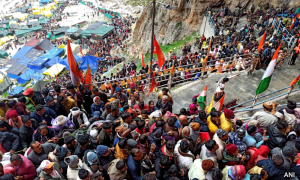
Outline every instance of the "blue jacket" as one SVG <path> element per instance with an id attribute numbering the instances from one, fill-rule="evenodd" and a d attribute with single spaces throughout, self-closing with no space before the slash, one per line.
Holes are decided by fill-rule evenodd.
<path id="1" fill-rule="evenodd" d="M 56 114 L 53 110 L 48 107 L 45 107 L 45 111 L 43 115 L 41 116 L 36 112 L 38 111 L 35 111 L 30 114 L 30 118 L 34 118 L 37 121 L 38 125 L 41 125 L 43 121 L 43 120 L 47 122 L 47 126 L 52 126 L 51 121 L 56 118 Z"/>
<path id="2" fill-rule="evenodd" d="M 141 168 L 141 163 L 138 161 L 134 160 L 131 154 L 128 157 L 127 161 L 128 171 L 131 179 L 134 180 L 141 180 L 143 176 L 140 176 Z"/>
<path id="3" fill-rule="evenodd" d="M 104 102 L 102 100 L 100 105 L 95 105 L 95 104 L 94 102 L 91 106 L 91 111 L 92 115 L 95 111 L 98 111 L 102 114 L 104 106 Z"/>
<path id="4" fill-rule="evenodd" d="M 268 179 L 277 180 L 282 180 L 289 179 L 284 177 L 284 176 L 287 171 L 287 170 L 281 167 L 276 166 L 273 162 L 272 158 L 270 157 L 269 159 L 261 160 L 257 162 L 257 166 L 262 167 L 263 167 L 263 169 L 267 171 L 268 177 Z"/>
<path id="5" fill-rule="evenodd" d="M 47 127 L 48 133 L 46 136 L 42 136 L 39 131 L 40 130 L 36 130 L 36 131 L 33 135 L 33 141 L 43 142 L 44 143 L 53 138 L 56 136 L 54 129 Z M 43 126 L 47 126 L 45 125 L 40 125 Z"/>
<path id="6" fill-rule="evenodd" d="M 247 146 L 247 147 L 251 147 L 258 148 L 262 145 L 264 141 L 262 140 L 259 142 L 256 141 L 253 136 L 249 135 L 246 130 L 246 134 L 244 138 L 243 139 L 245 142 Z"/>
<path id="7" fill-rule="evenodd" d="M 12 133 L 8 132 L 1 132 L 0 130 L 0 141 L 3 148 L 7 151 L 14 150 L 15 152 L 18 148 L 19 144 L 20 140 L 19 142 L 19 137 L 16 135 Z"/>

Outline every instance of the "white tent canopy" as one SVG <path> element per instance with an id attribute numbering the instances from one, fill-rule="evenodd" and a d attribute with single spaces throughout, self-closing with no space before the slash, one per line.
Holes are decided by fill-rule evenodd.
<path id="1" fill-rule="evenodd" d="M 56 77 L 54 76 L 57 75 L 67 66 L 61 64 L 57 64 L 59 63 L 55 64 L 43 73 L 43 74 L 48 75 L 52 77 Z"/>

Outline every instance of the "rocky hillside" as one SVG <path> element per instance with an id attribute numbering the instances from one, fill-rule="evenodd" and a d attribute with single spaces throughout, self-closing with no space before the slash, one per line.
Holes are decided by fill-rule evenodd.
<path id="1" fill-rule="evenodd" d="M 282 6 L 292 7 L 291 8 L 300 6 L 300 0 L 272 0 L 268 1 L 262 0 L 159 0 L 174 7 L 172 11 L 168 10 L 162 5 L 157 3 L 156 9 L 155 26 L 155 32 L 156 38 L 159 43 L 163 45 L 178 41 L 187 36 L 191 35 L 193 31 L 198 31 L 201 25 L 205 11 L 208 6 L 215 8 L 227 6 L 232 10 L 237 7 L 242 8 L 247 8 L 254 4 L 258 5 L 262 5 L 267 2 L 268 2 L 275 7 Z M 145 6 L 143 11 L 138 21 L 137 22 L 133 32 L 133 40 L 135 45 L 135 49 L 139 51 L 143 50 L 143 52 L 149 52 L 151 43 L 150 42 L 152 22 L 152 16 L 153 8 L 152 1 Z"/>

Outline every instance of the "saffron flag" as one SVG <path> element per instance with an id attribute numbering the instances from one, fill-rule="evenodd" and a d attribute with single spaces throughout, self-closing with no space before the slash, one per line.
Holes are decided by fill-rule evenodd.
<path id="1" fill-rule="evenodd" d="M 154 45 L 153 50 L 154 48 L 153 53 L 156 54 L 157 54 L 159 68 L 161 68 L 163 65 L 165 61 L 165 58 L 163 54 L 157 41 L 156 40 L 155 35 L 154 37 Z"/>
<path id="2" fill-rule="evenodd" d="M 84 56 L 82 52 L 81 45 L 80 47 L 80 52 L 82 56 L 83 58 Z"/>
<path id="3" fill-rule="evenodd" d="M 208 55 L 210 53 L 211 45 L 211 44 L 213 40 L 213 38 L 211 38 L 210 41 L 208 48 Z"/>
<path id="4" fill-rule="evenodd" d="M 72 52 L 70 44 L 69 39 L 67 39 L 67 52 L 68 62 L 70 69 L 70 74 L 73 85 L 78 86 L 80 83 L 80 78 L 82 82 L 84 81 L 81 73 L 77 65 Z"/>
<path id="5" fill-rule="evenodd" d="M 298 84 L 300 89 L 300 73 L 297 77 L 297 78 L 294 79 L 290 84 L 290 86 L 294 86 L 297 82 Z"/>
<path id="6" fill-rule="evenodd" d="M 266 31 L 265 31 L 260 41 L 257 51 L 258 51 L 263 47 L 265 39 Z"/>
<path id="7" fill-rule="evenodd" d="M 152 72 L 151 79 L 151 84 L 150 89 L 148 93 L 149 96 L 153 90 L 156 86 L 155 75 L 155 71 L 153 74 Z"/>
<path id="8" fill-rule="evenodd" d="M 174 74 L 175 70 L 174 61 L 171 69 L 170 72 L 170 74 Z"/>
<path id="9" fill-rule="evenodd" d="M 281 43 L 274 54 L 271 61 L 268 66 L 266 70 L 258 87 L 256 91 L 256 95 L 260 94 L 266 90 L 267 88 L 268 90 L 269 85 L 271 80 L 272 74 L 276 65 L 276 60 L 278 56 L 278 54 L 282 44 L 282 41 Z"/>
<path id="10" fill-rule="evenodd" d="M 213 94 L 212 99 L 209 107 L 207 111 L 207 113 L 209 113 L 213 110 L 220 111 L 222 110 L 223 103 L 225 98 L 225 93 L 217 103 L 214 103 L 214 96 Z"/>
<path id="11" fill-rule="evenodd" d="M 296 20 L 300 17 L 300 13 L 298 13 L 295 17 L 290 27 L 290 29 L 292 29 Z"/>
<path id="12" fill-rule="evenodd" d="M 88 64 L 88 66 L 85 78 L 84 83 L 85 84 L 91 84 L 92 82 L 92 71 L 89 66 Z M 86 86 L 90 89 L 88 90 L 92 90 L 92 85 Z"/>
<path id="13" fill-rule="evenodd" d="M 144 60 L 144 57 L 142 52 L 141 63 L 141 65 L 144 67 L 146 67 Z"/>
<path id="14" fill-rule="evenodd" d="M 207 90 L 207 85 L 206 85 L 201 93 L 198 97 L 197 101 L 199 105 L 202 110 L 205 110 L 206 106 L 206 102 Z"/>

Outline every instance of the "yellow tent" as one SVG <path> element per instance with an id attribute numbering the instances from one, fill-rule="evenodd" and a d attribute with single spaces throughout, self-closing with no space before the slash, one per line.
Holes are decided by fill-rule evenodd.
<path id="1" fill-rule="evenodd" d="M 39 9 L 39 6 L 34 6 L 31 8 L 35 10 Z"/>
<path id="2" fill-rule="evenodd" d="M 17 25 L 19 24 L 15 21 L 11 21 L 10 20 L 9 25 L 13 24 L 17 24 Z"/>
<path id="3" fill-rule="evenodd" d="M 34 10 L 33 13 L 33 15 L 40 15 L 40 10 Z"/>
<path id="4" fill-rule="evenodd" d="M 57 75 L 67 66 L 61 64 L 57 64 L 59 63 L 55 64 L 43 73 L 43 74 L 48 75 L 52 77 L 56 77 L 54 76 Z"/>
<path id="5" fill-rule="evenodd" d="M 58 48 L 64 49 L 65 47 L 64 43 L 63 45 L 62 43 Z"/>
<path id="6" fill-rule="evenodd" d="M 55 3 L 58 4 L 58 0 L 54 0 Z"/>
<path id="7" fill-rule="evenodd" d="M 44 11 L 43 14 L 47 17 L 51 17 L 52 15 L 51 11 Z"/>
<path id="8" fill-rule="evenodd" d="M 73 54 L 77 54 L 80 53 L 80 46 L 77 44 L 70 43 Z M 65 46 L 65 52 L 67 55 L 67 46 Z"/>

